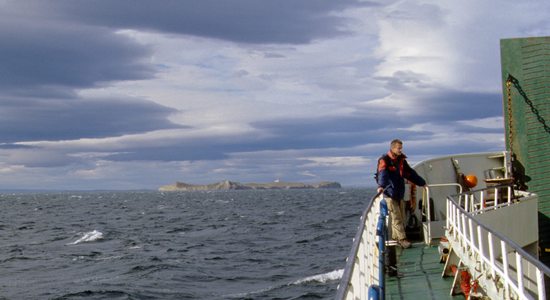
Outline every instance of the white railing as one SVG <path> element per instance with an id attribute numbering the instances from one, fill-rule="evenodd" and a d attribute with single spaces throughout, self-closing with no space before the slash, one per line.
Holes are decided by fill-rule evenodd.
<path id="1" fill-rule="evenodd" d="M 383 198 L 379 193 L 372 197 L 361 217 L 361 221 L 350 252 L 346 260 L 346 266 L 339 285 L 335 299 L 341 300 L 346 299 L 367 299 L 369 285 L 380 285 L 379 276 L 379 257 L 377 231 L 377 225 L 380 213 L 380 203 Z"/>
<path id="2" fill-rule="evenodd" d="M 471 263 L 475 266 L 469 269 L 477 272 L 480 279 L 487 279 L 486 282 L 493 287 L 484 287 L 504 299 L 546 299 L 545 282 L 550 277 L 550 269 L 526 251 L 519 245 L 505 236 L 477 220 L 476 216 L 489 210 L 493 210 L 511 205 L 519 200 L 518 196 L 526 192 L 514 192 L 511 187 L 496 187 L 447 197 L 447 237 L 453 249 L 465 264 Z M 494 192 L 492 197 L 487 198 L 488 192 Z"/>
<path id="3" fill-rule="evenodd" d="M 506 185 L 501 186 L 497 186 L 466 193 L 459 195 L 458 204 L 468 212 L 473 213 L 482 213 L 486 211 L 492 210 L 511 205 L 516 200 L 530 193 L 521 191 L 515 191 L 512 186 Z"/>
<path id="4" fill-rule="evenodd" d="M 431 189 L 435 188 L 448 187 L 453 187 L 453 186 L 458 188 L 460 195 L 462 192 L 462 185 L 455 183 L 445 183 L 443 184 L 431 184 L 424 187 L 422 198 L 422 209 L 421 213 L 424 221 L 422 222 L 426 224 L 424 235 L 424 239 L 426 244 L 430 244 L 432 239 L 432 222 L 436 221 L 432 219 L 432 212 L 434 208 L 430 207 L 432 206 L 430 194 Z M 444 225 L 437 223 L 439 224 L 434 224 L 435 226 Z"/>

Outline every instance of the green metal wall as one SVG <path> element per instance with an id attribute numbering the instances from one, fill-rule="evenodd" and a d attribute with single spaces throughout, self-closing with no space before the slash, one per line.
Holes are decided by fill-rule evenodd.
<path id="1" fill-rule="evenodd" d="M 526 173 L 524 179 L 527 190 L 539 194 L 539 242 L 542 251 L 541 258 L 548 266 L 550 262 L 550 37 L 503 39 L 500 44 L 501 48 L 501 56 L 504 114 L 506 133 L 506 141 L 507 149 L 510 150 L 510 142 L 512 142 L 512 150 L 516 157 L 518 171 Z M 510 74 L 518 80 L 511 86 L 512 104 L 509 112 L 508 97 L 506 84 Z M 512 129 L 510 138 L 510 124 Z"/>

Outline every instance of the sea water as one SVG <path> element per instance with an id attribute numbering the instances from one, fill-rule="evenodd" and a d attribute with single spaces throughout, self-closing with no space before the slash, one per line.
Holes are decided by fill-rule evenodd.
<path id="1" fill-rule="evenodd" d="M 329 189 L 325 190 L 287 190 L 192 192 L 171 193 L 151 192 L 77 192 L 0 194 L 0 299 L 333 299 L 342 274 L 362 212 L 373 191 L 368 189 Z"/>

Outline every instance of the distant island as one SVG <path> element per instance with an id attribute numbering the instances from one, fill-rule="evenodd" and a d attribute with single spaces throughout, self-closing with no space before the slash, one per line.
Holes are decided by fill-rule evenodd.
<path id="1" fill-rule="evenodd" d="M 317 189 L 338 188 L 342 188 L 339 182 L 330 182 L 326 181 L 312 184 L 308 184 L 297 182 L 281 182 L 279 181 L 267 183 L 242 183 L 225 180 L 220 182 L 203 185 L 199 185 L 189 184 L 181 182 L 177 182 L 174 184 L 161 186 L 158 191 L 198 191 L 221 190 L 261 190 L 284 189 Z"/>

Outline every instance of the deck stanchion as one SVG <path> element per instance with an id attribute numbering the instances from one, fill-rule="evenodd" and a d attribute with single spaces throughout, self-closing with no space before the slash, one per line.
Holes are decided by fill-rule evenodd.
<path id="1" fill-rule="evenodd" d="M 450 228 L 450 222 L 451 210 L 452 210 L 451 205 L 448 200 L 446 203 L 446 217 L 447 215 L 446 222 L 446 230 L 449 230 Z"/>
<path id="2" fill-rule="evenodd" d="M 517 278 L 519 293 L 521 293 L 521 296 L 525 296 L 524 284 L 523 273 L 522 259 L 520 254 L 516 252 L 516 264 L 517 274 Z"/>
<path id="3" fill-rule="evenodd" d="M 505 242 L 501 240 L 500 245 L 501 243 L 501 249 L 503 264 L 503 269 L 505 277 L 506 278 L 508 278 L 509 274 L 509 266 L 507 253 L 506 246 Z M 510 288 L 509 284 L 505 283 L 504 285 L 505 289 L 505 295 L 506 299 L 510 299 Z"/>
<path id="4" fill-rule="evenodd" d="M 472 219 L 469 219 L 468 222 L 469 232 L 469 236 L 468 240 L 471 244 L 471 247 L 474 249 L 478 249 L 476 245 L 475 246 L 475 241 L 473 228 L 473 224 Z"/>
<path id="5" fill-rule="evenodd" d="M 491 232 L 487 232 L 489 250 L 490 262 L 491 272 L 492 278 L 496 278 L 495 264 L 494 247 L 493 241 L 493 237 Z"/>
<path id="6" fill-rule="evenodd" d="M 461 234 L 463 238 L 466 242 L 467 244 L 468 240 L 466 226 L 466 215 L 463 213 L 461 213 Z"/>
<path id="7" fill-rule="evenodd" d="M 484 249 L 482 235 L 482 230 L 481 226 L 477 225 L 478 242 L 479 246 L 479 251 L 482 257 L 483 255 L 484 257 Z"/>
<path id="8" fill-rule="evenodd" d="M 538 291 L 538 295 L 539 295 L 538 299 L 543 300 L 547 299 L 546 296 L 546 294 L 544 282 L 544 273 L 542 272 L 540 268 L 537 268 L 536 272 Z"/>

